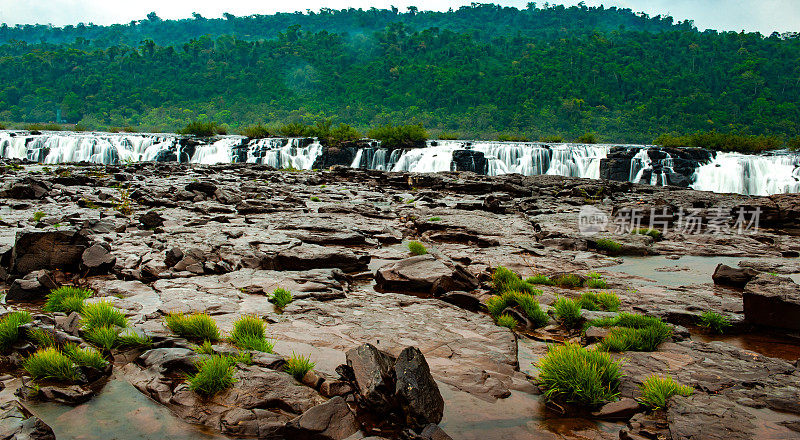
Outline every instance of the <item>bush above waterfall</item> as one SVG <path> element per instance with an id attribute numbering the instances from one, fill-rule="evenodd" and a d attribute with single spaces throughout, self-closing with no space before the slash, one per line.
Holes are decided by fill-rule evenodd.
<path id="1" fill-rule="evenodd" d="M 193 121 L 188 124 L 182 129 L 178 131 L 180 134 L 197 136 L 202 137 L 210 137 L 216 135 L 223 135 L 227 133 L 226 129 L 217 123 L 212 121 L 207 122 L 203 121 Z"/>
<path id="2" fill-rule="evenodd" d="M 680 135 L 665 134 L 658 137 L 653 143 L 666 147 L 687 148 L 701 148 L 719 151 L 729 151 L 747 153 L 757 153 L 781 148 L 784 144 L 783 140 L 776 136 L 760 136 L 725 133 L 721 133 L 714 131 L 709 132 L 699 132 L 692 134 L 680 136 Z"/>
<path id="3" fill-rule="evenodd" d="M 423 146 L 428 137 L 428 133 L 420 123 L 416 125 L 386 125 L 371 129 L 368 133 L 369 137 L 380 141 L 382 146 L 388 148 L 411 148 Z"/>

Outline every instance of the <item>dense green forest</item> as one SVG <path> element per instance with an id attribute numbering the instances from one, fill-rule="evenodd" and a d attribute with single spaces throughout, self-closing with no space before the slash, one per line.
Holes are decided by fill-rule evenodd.
<path id="1" fill-rule="evenodd" d="M 518 9 L 479 4 L 450 12 L 351 10 L 214 19 L 162 20 L 155 16 L 126 25 L 65 27 L 29 26 L 0 28 L 0 75 L 0 122 L 45 122 L 54 120 L 58 108 L 66 120 L 94 128 L 130 126 L 147 131 L 175 130 L 194 120 L 213 120 L 233 130 L 260 122 L 268 128 L 292 122 L 311 123 L 322 120 L 349 123 L 362 130 L 387 124 L 415 124 L 465 137 L 523 136 L 533 139 L 555 134 L 573 138 L 592 131 L 603 141 L 648 143 L 661 134 L 715 131 L 793 137 L 800 134 L 800 39 L 748 33 L 697 31 L 690 22 L 674 23 L 670 17 L 651 17 L 619 9 L 553 6 Z"/>

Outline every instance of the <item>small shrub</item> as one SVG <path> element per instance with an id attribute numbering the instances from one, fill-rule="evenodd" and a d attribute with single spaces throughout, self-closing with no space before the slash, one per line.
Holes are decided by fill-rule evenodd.
<path id="1" fill-rule="evenodd" d="M 577 344 L 568 344 L 560 346 L 551 346 L 547 354 L 537 365 L 540 371 L 538 381 L 545 391 L 545 398 L 552 400 L 559 400 L 591 406 L 596 406 L 616 398 L 618 394 L 619 381 L 622 375 L 619 363 L 613 360 L 609 354 L 594 350 L 586 350 Z"/>
<path id="2" fill-rule="evenodd" d="M 541 294 L 541 291 L 536 289 L 532 284 L 530 284 L 523 280 L 513 272 L 505 267 L 499 266 L 493 271 L 492 279 L 495 291 L 499 294 L 506 292 L 518 292 L 532 294 L 532 295 Z"/>
<path id="3" fill-rule="evenodd" d="M 572 288 L 581 287 L 583 284 L 583 280 L 578 276 L 574 274 L 563 274 L 554 280 L 555 284 L 563 288 Z"/>
<path id="4" fill-rule="evenodd" d="M 549 321 L 549 316 L 541 307 L 538 301 L 534 296 L 520 293 L 516 295 L 516 301 L 530 321 L 534 328 L 539 328 L 545 326 Z"/>
<path id="5" fill-rule="evenodd" d="M 725 317 L 717 312 L 711 311 L 704 311 L 699 317 L 700 325 L 714 331 L 715 333 L 723 334 L 726 328 L 730 327 L 731 325 L 730 321 Z"/>
<path id="6" fill-rule="evenodd" d="M 0 350 L 5 351 L 16 342 L 20 338 L 19 326 L 32 322 L 32 316 L 26 311 L 17 311 L 9 314 L 0 320 Z"/>
<path id="7" fill-rule="evenodd" d="M 588 144 L 594 144 L 598 143 L 598 139 L 596 134 L 592 133 L 585 133 L 577 138 L 577 142 L 579 143 Z"/>
<path id="8" fill-rule="evenodd" d="M 298 355 L 293 352 L 291 357 L 286 362 L 284 369 L 286 372 L 293 376 L 298 380 L 301 380 L 307 372 L 311 371 L 314 367 L 315 363 L 310 361 L 310 357 L 306 356 Z"/>
<path id="9" fill-rule="evenodd" d="M 293 297 L 291 292 L 285 289 L 279 288 L 272 292 L 270 297 L 270 301 L 279 309 L 283 309 L 287 305 L 293 301 Z"/>
<path id="10" fill-rule="evenodd" d="M 588 274 L 588 278 L 585 283 L 586 287 L 594 289 L 604 289 L 608 288 L 607 282 L 603 278 L 599 273 L 593 272 Z"/>
<path id="11" fill-rule="evenodd" d="M 550 136 L 545 136 L 540 138 L 540 141 L 548 143 L 561 143 L 565 142 L 563 136 L 557 135 L 548 135 Z"/>
<path id="12" fill-rule="evenodd" d="M 415 241 L 409 241 L 407 246 L 412 255 L 418 256 L 428 254 L 426 247 L 422 243 Z"/>
<path id="13" fill-rule="evenodd" d="M 309 127 L 303 124 L 297 123 L 290 123 L 279 127 L 277 131 L 280 135 L 288 137 L 305 137 L 310 135 L 309 131 Z"/>
<path id="14" fill-rule="evenodd" d="M 387 125 L 369 130 L 368 136 L 381 142 L 381 146 L 385 148 L 412 148 L 418 146 L 426 141 L 428 137 L 428 133 L 421 124 L 416 125 L 407 125 L 397 126 Z"/>
<path id="15" fill-rule="evenodd" d="M 320 202 L 320 198 L 315 196 L 313 197 L 312 197 L 309 199 L 313 202 Z"/>
<path id="16" fill-rule="evenodd" d="M 231 358 L 218 355 L 214 355 L 203 358 L 196 363 L 197 372 L 187 378 L 190 390 L 202 395 L 211 396 L 230 387 L 235 383 L 234 374 L 234 367 Z"/>
<path id="17" fill-rule="evenodd" d="M 62 382 L 71 382 L 77 380 L 77 374 L 72 360 L 56 348 L 50 347 L 51 348 L 40 349 L 29 357 L 23 362 L 23 368 L 36 380 L 49 379 Z"/>
<path id="18" fill-rule="evenodd" d="M 493 296 L 488 298 L 485 305 L 490 314 L 494 317 L 498 317 L 508 306 L 506 299 L 501 296 Z"/>
<path id="19" fill-rule="evenodd" d="M 38 211 L 32 215 L 32 219 L 34 222 L 38 222 L 46 216 L 46 215 L 44 212 Z"/>
<path id="20" fill-rule="evenodd" d="M 108 363 L 98 351 L 88 348 L 79 348 L 75 343 L 69 343 L 64 346 L 64 354 L 73 360 L 78 365 L 93 368 L 98 370 L 102 370 L 106 367 Z"/>
<path id="21" fill-rule="evenodd" d="M 617 352 L 630 351 L 653 351 L 672 334 L 672 328 L 657 318 L 623 313 L 615 317 L 592 321 L 589 325 L 605 327 L 612 327 L 608 334 L 601 342 L 601 346 L 604 350 Z"/>
<path id="22" fill-rule="evenodd" d="M 179 134 L 203 137 L 210 137 L 218 134 L 222 135 L 226 134 L 227 130 L 215 122 L 193 121 L 188 124 L 182 129 L 178 130 Z"/>
<path id="23" fill-rule="evenodd" d="M 94 345 L 107 351 L 109 351 L 114 348 L 117 343 L 119 331 L 117 328 L 106 326 L 98 327 L 94 326 L 85 331 L 84 335 L 85 339 Z"/>
<path id="24" fill-rule="evenodd" d="M 582 317 L 581 314 L 581 309 L 578 301 L 572 300 L 562 297 L 558 297 L 553 306 L 554 311 L 558 320 L 560 320 L 563 324 L 569 328 L 575 328 L 580 322 Z"/>
<path id="25" fill-rule="evenodd" d="M 202 313 L 195 313 L 188 315 L 181 313 L 168 313 L 165 318 L 165 322 L 168 328 L 174 333 L 184 337 L 210 341 L 214 342 L 220 339 L 221 335 L 215 321 L 208 314 Z"/>
<path id="26" fill-rule="evenodd" d="M 604 251 L 611 255 L 617 255 L 622 249 L 622 245 L 612 240 L 606 239 L 598 239 L 595 244 L 596 248 L 600 251 Z"/>
<path id="27" fill-rule="evenodd" d="M 530 284 L 535 285 L 552 285 L 556 284 L 547 275 L 538 274 L 533 276 L 526 279 L 525 281 Z"/>
<path id="28" fill-rule="evenodd" d="M 432 222 L 438 222 L 442 220 L 441 217 L 432 217 L 427 221 Z"/>
<path id="29" fill-rule="evenodd" d="M 649 228 L 636 228 L 631 231 L 632 234 L 645 235 L 652 237 L 655 240 L 660 240 L 662 237 L 662 232 L 658 230 Z"/>
<path id="30" fill-rule="evenodd" d="M 508 328 L 512 330 L 516 327 L 518 323 L 514 317 L 510 315 L 503 315 L 497 318 L 497 325 Z"/>
<path id="31" fill-rule="evenodd" d="M 117 326 L 123 328 L 127 326 L 127 320 L 122 312 L 114 307 L 111 302 L 103 300 L 99 302 L 84 304 L 81 312 L 83 328 L 88 329 L 99 327 L 104 327 Z"/>
<path id="32" fill-rule="evenodd" d="M 33 328 L 28 331 L 28 337 L 37 347 L 41 348 L 52 347 L 56 346 L 55 340 L 53 334 L 46 330 L 39 328 Z"/>
<path id="33" fill-rule="evenodd" d="M 244 136 L 253 139 L 265 138 L 270 136 L 270 131 L 260 123 L 254 126 L 249 126 L 244 128 L 239 132 Z"/>
<path id="34" fill-rule="evenodd" d="M 62 312 L 68 314 L 74 312 L 81 312 L 83 308 L 84 300 L 92 296 L 93 292 L 91 290 L 68 286 L 63 286 L 51 291 L 47 296 L 46 302 L 43 309 L 49 312 Z"/>
<path id="35" fill-rule="evenodd" d="M 670 376 L 662 377 L 653 374 L 645 379 L 643 383 L 640 387 L 641 395 L 640 401 L 645 405 L 653 409 L 658 409 L 665 408 L 669 398 L 675 395 L 686 396 L 693 394 L 693 390 L 691 387 L 677 384 Z"/>

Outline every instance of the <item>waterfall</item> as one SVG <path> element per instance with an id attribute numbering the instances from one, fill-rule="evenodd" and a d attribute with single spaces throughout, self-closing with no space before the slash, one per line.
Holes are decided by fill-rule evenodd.
<path id="1" fill-rule="evenodd" d="M 259 139 L 251 140 L 247 147 L 247 151 L 246 162 L 264 164 L 280 169 L 287 168 L 291 168 L 307 170 L 312 168 L 315 161 L 322 153 L 322 147 L 317 140 L 303 147 L 304 139 L 300 138 L 292 138 L 286 139 L 274 138 Z M 230 151 L 232 147 L 227 148 Z"/>
<path id="2" fill-rule="evenodd" d="M 708 164 L 698 167 L 693 176 L 692 189 L 725 193 L 736 193 L 748 195 L 767 195 L 779 193 L 789 193 L 800 192 L 800 155 L 794 154 L 767 156 L 759 156 L 721 152 Z"/>

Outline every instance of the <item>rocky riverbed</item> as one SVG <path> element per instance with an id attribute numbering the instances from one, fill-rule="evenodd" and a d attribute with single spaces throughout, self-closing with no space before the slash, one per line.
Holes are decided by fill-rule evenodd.
<path id="1" fill-rule="evenodd" d="M 29 310 L 33 320 L 24 329 L 44 328 L 63 340 L 86 345 L 78 314 L 43 313 L 45 295 L 58 285 L 80 285 L 124 312 L 131 330 L 152 340 L 148 347 L 116 347 L 103 353 L 112 361 L 107 371 L 85 371 L 76 384 L 34 383 L 21 365 L 36 345 L 22 338 L 1 354 L 0 433 L 2 438 L 92 437 L 93 403 L 112 392 L 124 402 L 119 384 L 132 384 L 130 399 L 136 422 L 113 434 L 118 438 L 161 438 L 170 430 L 198 429 L 198 436 L 337 439 L 371 437 L 393 438 L 738 439 L 783 439 L 800 437 L 800 335 L 800 288 L 790 277 L 800 272 L 800 195 L 749 197 L 612 181 L 543 176 L 482 176 L 468 172 L 427 174 L 391 173 L 334 167 L 326 171 L 281 171 L 262 165 L 189 166 L 170 163 L 138 163 L 125 166 L 46 166 L 6 162 L 0 170 L 0 272 L 5 298 L 1 313 Z M 601 335 L 568 329 L 554 320 L 535 330 L 521 316 L 515 331 L 497 325 L 484 306 L 492 294 L 491 273 L 501 265 L 521 276 L 573 274 L 580 279 L 601 276 L 621 301 L 620 311 L 655 316 L 672 325 L 672 336 L 653 352 L 619 352 L 624 372 L 618 401 L 582 412 L 545 401 L 538 386 L 536 363 L 553 343 L 571 341 L 591 346 Z M 266 319 L 275 353 L 251 352 L 251 361 L 237 365 L 233 388 L 207 399 L 189 390 L 184 380 L 200 357 L 191 341 L 175 336 L 163 323 L 169 312 L 203 312 L 211 315 L 225 334 L 243 314 Z M 669 374 L 695 391 L 690 397 L 674 397 L 666 408 L 652 412 L 637 401 L 641 382 L 652 373 Z M 733 324 L 724 339 L 696 326 L 702 311 L 718 311 Z M 628 211 L 646 227 L 652 219 L 664 233 L 659 238 L 614 228 Z M 547 311 L 557 297 L 575 298 L 590 288 L 541 286 L 539 301 Z M 316 368 L 298 379 L 283 371 L 291 354 L 309 355 Z M 609 224 L 595 235 L 581 234 L 579 213 L 604 214 Z M 74 406 L 87 431 L 75 435 L 74 421 L 55 416 L 54 405 Z M 267 298 L 277 287 L 292 291 L 293 301 L 280 310 Z M 176 420 L 166 428 L 148 431 L 149 427 L 165 407 Z M 425 245 L 429 254 L 412 257 L 406 244 L 413 240 Z M 683 228 L 684 212 L 691 211 L 698 228 Z M 223 340 L 212 350 L 226 354 L 236 349 Z M 614 314 L 583 310 L 585 320 Z M 651 273 L 640 270 L 660 258 Z"/>

